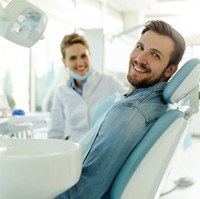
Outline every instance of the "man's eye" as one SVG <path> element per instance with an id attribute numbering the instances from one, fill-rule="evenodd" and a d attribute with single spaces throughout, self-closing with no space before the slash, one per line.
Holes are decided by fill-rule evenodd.
<path id="1" fill-rule="evenodd" d="M 138 49 L 143 50 L 144 49 L 143 46 L 139 45 L 135 47 Z"/>
<path id="2" fill-rule="evenodd" d="M 160 59 L 160 55 L 158 53 L 152 52 L 152 55 L 156 58 Z"/>

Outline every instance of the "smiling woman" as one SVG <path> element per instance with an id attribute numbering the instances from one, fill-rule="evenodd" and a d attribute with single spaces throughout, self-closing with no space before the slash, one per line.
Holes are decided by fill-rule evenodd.
<path id="1" fill-rule="evenodd" d="M 65 35 L 60 45 L 63 63 L 65 67 L 69 72 L 70 80 L 69 78 L 68 82 L 59 87 L 54 97 L 51 112 L 51 122 L 48 137 L 51 138 L 64 139 L 68 138 L 76 142 L 80 142 L 84 137 L 91 127 L 91 123 L 93 115 L 97 106 L 105 100 L 108 96 L 113 94 L 117 91 L 121 92 L 125 92 L 125 88 L 113 78 L 104 74 L 100 74 L 92 67 L 91 56 L 89 47 L 88 43 L 85 38 L 81 35 L 76 33 L 72 33 L 68 35 Z"/>
<path id="2" fill-rule="evenodd" d="M 62 60 L 64 64 L 66 69 L 69 70 L 69 74 L 72 78 L 76 79 L 76 84 L 78 88 L 82 89 L 83 83 L 83 81 L 87 79 L 92 73 L 91 66 L 91 59 L 89 49 L 89 47 L 87 43 L 83 37 L 75 33 L 74 34 L 68 35 L 65 36 L 61 44 L 61 52 L 63 57 Z"/>

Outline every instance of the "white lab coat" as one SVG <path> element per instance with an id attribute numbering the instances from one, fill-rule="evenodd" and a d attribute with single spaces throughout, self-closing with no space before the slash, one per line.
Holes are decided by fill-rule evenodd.
<path id="1" fill-rule="evenodd" d="M 91 123 L 91 119 L 94 113 L 97 106 L 102 102 L 110 95 L 118 91 L 125 93 L 126 89 L 118 82 L 110 76 L 104 75 L 105 74 L 100 75 L 94 72 L 88 79 L 86 83 L 83 85 L 82 96 L 80 95 L 70 87 L 66 84 L 60 87 L 56 93 L 53 101 L 51 113 L 51 119 L 50 126 L 48 134 L 48 138 L 65 139 L 68 135 L 72 141 L 79 142 L 83 138 L 90 128 Z"/>

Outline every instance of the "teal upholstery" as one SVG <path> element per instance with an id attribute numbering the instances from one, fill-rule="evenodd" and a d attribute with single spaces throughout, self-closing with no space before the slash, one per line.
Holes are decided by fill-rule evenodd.
<path id="1" fill-rule="evenodd" d="M 199 81 L 198 67 L 197 67 L 200 62 L 200 59 L 194 58 L 186 62 L 175 75 L 170 81 L 166 87 L 163 93 L 163 98 L 166 103 L 173 103 L 177 102 L 190 93 L 196 87 L 199 82 Z M 180 93 L 176 93 L 179 91 L 181 91 Z M 189 81 L 191 83 L 188 85 Z M 176 98 L 174 97 L 175 95 L 176 97 Z"/>
<path id="2" fill-rule="evenodd" d="M 111 198 L 112 199 L 120 199 L 123 192 L 124 188 L 127 184 L 129 180 L 131 175 L 132 175 L 139 165 L 141 161 L 154 144 L 161 135 L 171 123 L 175 120 L 180 117 L 183 117 L 183 115 L 180 111 L 176 110 L 170 110 L 159 119 L 152 127 L 147 134 L 143 139 L 138 145 L 135 150 L 131 153 L 129 157 L 123 166 L 114 183 L 112 187 Z"/>

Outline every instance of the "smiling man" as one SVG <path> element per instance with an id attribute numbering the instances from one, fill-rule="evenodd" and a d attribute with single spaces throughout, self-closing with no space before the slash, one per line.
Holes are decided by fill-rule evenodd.
<path id="1" fill-rule="evenodd" d="M 173 75 L 177 68 L 177 64 L 173 64 L 168 67 L 168 63 L 170 59 L 171 54 L 174 47 L 174 44 L 171 38 L 166 37 L 155 32 L 150 30 L 145 33 L 137 43 L 135 48 L 131 54 L 129 69 L 128 77 L 127 77 L 130 84 L 137 88 L 148 87 L 158 82 L 163 82 Z M 161 41 L 165 40 L 163 41 L 165 41 L 164 45 L 159 41 Z"/>
<path id="2" fill-rule="evenodd" d="M 140 38 L 130 56 L 129 69 L 127 77 L 130 84 L 130 92 L 125 95 L 109 109 L 103 121 L 97 130 L 97 133 L 89 151 L 86 155 L 83 164 L 82 173 L 79 182 L 73 187 L 56 198 L 60 199 L 109 199 L 109 189 L 116 175 L 132 150 L 136 147 L 138 143 L 156 120 L 167 110 L 167 106 L 162 99 L 162 93 L 165 86 L 170 77 L 176 72 L 178 65 L 181 60 L 185 50 L 185 42 L 183 36 L 168 24 L 162 21 L 151 21 L 146 23 Z"/>

